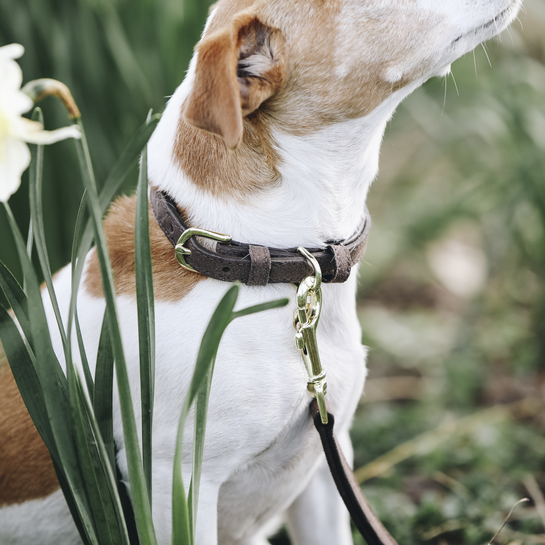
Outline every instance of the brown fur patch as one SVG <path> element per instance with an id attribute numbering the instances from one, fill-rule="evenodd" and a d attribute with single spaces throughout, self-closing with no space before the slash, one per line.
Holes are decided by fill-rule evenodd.
<path id="1" fill-rule="evenodd" d="M 245 200 L 251 194 L 279 182 L 277 168 L 279 159 L 272 137 L 275 130 L 298 136 L 306 136 L 333 124 L 368 115 L 394 92 L 426 73 L 434 65 L 427 48 L 441 27 L 439 18 L 430 12 L 419 18 L 414 17 L 414 4 L 408 0 L 385 8 L 381 0 L 369 0 L 365 2 L 330 0 L 283 0 L 272 3 L 267 0 L 220 0 L 214 7 L 214 16 L 201 43 L 206 45 L 211 38 L 227 33 L 238 24 L 239 18 L 250 11 L 259 21 L 281 35 L 285 52 L 285 80 L 259 108 L 243 120 L 243 139 L 238 149 L 231 154 L 221 138 L 197 130 L 183 122 L 184 104 L 180 113 L 177 140 L 173 150 L 174 159 L 193 183 L 215 195 Z M 402 73 L 398 74 L 397 67 L 402 66 Z"/>
<path id="2" fill-rule="evenodd" d="M 270 134 L 260 116 L 253 114 L 244 119 L 244 139 L 236 151 L 230 151 L 220 137 L 197 129 L 187 124 L 180 115 L 177 138 L 174 148 L 175 159 L 186 175 L 198 186 L 214 195 L 219 196 L 226 194 L 242 201 L 246 200 L 251 193 L 274 186 L 278 183 L 280 176 L 275 166 L 279 160 L 277 153 L 273 146 Z"/>
<path id="3" fill-rule="evenodd" d="M 49 452 L 31 419 L 20 395 L 3 350 L 0 345 L 0 507 L 46 497 L 58 489 L 59 485 Z"/>
<path id="4" fill-rule="evenodd" d="M 183 112 L 179 119 L 177 138 L 174 148 L 174 158 L 195 184 L 215 195 L 227 193 L 232 197 L 244 200 L 251 193 L 275 185 L 280 177 L 275 166 L 279 160 L 270 135 L 267 100 L 284 85 L 286 77 L 286 59 L 284 38 L 278 30 L 264 25 L 251 13 L 239 13 L 228 26 L 204 39 L 198 46 L 199 57 L 193 90 L 184 103 Z M 226 148 L 236 145 L 244 134 L 244 140 L 234 152 Z M 237 70 L 238 60 L 246 62 Z M 205 128 L 209 133 L 194 129 Z"/>
<path id="5" fill-rule="evenodd" d="M 129 197 L 125 196 L 118 199 L 111 207 L 105 221 L 104 225 L 114 276 L 115 288 L 118 295 L 130 295 L 136 297 L 135 262 L 135 230 L 136 196 Z M 175 301 L 179 300 L 192 290 L 199 281 L 206 278 L 202 275 L 190 272 L 182 268 L 176 259 L 174 249 L 158 225 L 150 208 L 149 215 L 150 233 L 155 299 L 159 301 Z M 102 283 L 97 252 L 93 249 L 84 284 L 88 292 L 95 297 L 103 297 Z"/>
<path id="6" fill-rule="evenodd" d="M 243 118 L 255 110 L 285 84 L 285 69 L 286 61 L 284 40 L 279 30 L 264 26 L 252 12 L 238 14 L 230 25 L 202 40 L 197 47 L 199 59 L 196 69 L 193 87 L 184 107 L 184 118 L 191 125 L 221 136 L 229 149 L 236 149 L 243 137 Z"/>
<path id="7" fill-rule="evenodd" d="M 434 64 L 427 57 L 427 47 L 441 27 L 439 18 L 431 12 L 420 18 L 414 17 L 414 5 L 410 2 L 391 3 L 386 9 L 380 0 L 369 0 L 365 3 L 315 0 L 304 0 L 300 2 L 286 1 L 280 4 L 258 1 L 254 7 L 263 23 L 279 29 L 286 39 L 289 79 L 279 93 L 269 101 L 275 113 L 275 121 L 284 131 L 297 136 L 305 136 L 330 125 L 368 115 L 394 92 L 423 75 Z M 401 64 L 405 70 L 394 84 L 385 76 L 388 68 Z"/>
<path id="8" fill-rule="evenodd" d="M 238 146 L 243 135 L 242 116 L 238 85 L 236 78 L 237 55 L 236 46 L 236 29 L 227 29 L 226 31 L 212 36 L 207 40 L 203 40 L 198 47 L 199 57 L 202 61 L 197 68 L 193 90 L 186 104 L 184 115 L 187 122 L 194 126 L 221 136 L 229 149 L 234 149 Z"/>

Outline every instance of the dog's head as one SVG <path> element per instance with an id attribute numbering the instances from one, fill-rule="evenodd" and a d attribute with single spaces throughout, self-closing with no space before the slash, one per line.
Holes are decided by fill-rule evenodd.
<path id="1" fill-rule="evenodd" d="M 516 15 L 522 0 L 274 0 L 220 0 L 214 7 L 203 38 L 197 47 L 197 61 L 193 85 L 184 108 L 184 118 L 189 124 L 221 136 L 229 148 L 235 149 L 243 138 L 243 117 L 260 115 L 293 134 L 303 134 L 330 124 L 367 115 L 397 91 L 436 75 L 446 74 L 452 62 L 478 44 L 503 30 Z"/>

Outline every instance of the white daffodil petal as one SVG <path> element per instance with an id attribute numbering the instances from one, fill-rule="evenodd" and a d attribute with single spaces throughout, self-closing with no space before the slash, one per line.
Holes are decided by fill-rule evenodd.
<path id="1" fill-rule="evenodd" d="M 51 131 L 41 130 L 37 130 L 33 127 L 29 130 L 25 131 L 24 134 L 20 134 L 21 138 L 28 143 L 39 144 L 50 144 L 69 138 L 74 138 L 78 139 L 81 138 L 81 133 L 79 127 L 75 125 L 61 128 Z"/>
<path id="2" fill-rule="evenodd" d="M 21 69 L 15 60 L 24 53 L 24 47 L 18 44 L 11 44 L 0 48 L 0 201 L 5 203 L 20 185 L 21 175 L 30 163 L 30 152 L 25 142 L 37 144 L 51 144 L 67 138 L 81 138 L 81 133 L 78 126 L 71 126 L 51 131 L 45 131 L 40 123 L 21 117 L 21 115 L 31 109 L 34 101 L 20 90 L 23 76 Z"/>
<path id="3" fill-rule="evenodd" d="M 9 89 L 13 91 L 19 90 L 21 86 L 23 78 L 22 71 L 19 65 L 14 60 L 0 56 L 0 75 L 2 83 L 2 87 L 5 89 Z"/>
<path id="4" fill-rule="evenodd" d="M 11 195 L 16 192 L 20 185 L 21 181 L 21 175 L 30 163 L 30 152 L 27 145 L 16 138 L 9 137 L 4 140 L 0 154 L 2 158 L 0 161 L 0 202 L 7 202 Z"/>
<path id="5" fill-rule="evenodd" d="M 19 118 L 24 113 L 29 111 L 33 105 L 32 99 L 27 95 L 18 90 L 14 90 L 10 92 L 3 92 L 0 89 L 0 104 L 2 104 L 3 115 L 12 118 Z"/>
<path id="6" fill-rule="evenodd" d="M 0 59 L 1 57 L 12 59 L 16 59 L 20 57 L 24 54 L 24 48 L 21 44 L 14 43 L 0 47 Z"/>
<path id="7" fill-rule="evenodd" d="M 37 133 L 44 131 L 43 125 L 39 122 L 27 119 L 27 118 L 18 117 L 11 120 L 11 133 L 16 136 L 20 139 L 28 142 L 27 138 L 32 138 L 32 134 Z"/>

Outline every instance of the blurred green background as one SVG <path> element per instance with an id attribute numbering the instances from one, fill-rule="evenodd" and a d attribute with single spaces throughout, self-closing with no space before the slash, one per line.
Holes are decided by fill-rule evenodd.
<path id="1" fill-rule="evenodd" d="M 358 302 L 364 341 L 369 347 L 369 381 L 353 426 L 357 473 L 375 509 L 401 544 L 475 545 L 488 543 L 513 505 L 524 496 L 532 500 L 519 506 L 496 542 L 514 545 L 545 542 L 545 410 L 545 32 L 545 0 L 526 0 L 520 19 L 504 35 L 453 64 L 453 77 L 432 80 L 406 100 L 388 127 L 381 157 L 381 172 L 370 193 L 369 204 L 374 222 L 370 244 L 361 270 Z M 100 183 L 151 107 L 159 112 L 184 76 L 194 44 L 198 41 L 208 10 L 208 2 L 193 0 L 72 0 L 0 0 L 0 45 L 19 41 L 27 50 L 20 62 L 27 80 L 50 76 L 66 83 L 81 107 Z M 44 206 L 52 268 L 57 270 L 68 261 L 73 227 L 82 190 L 72 143 L 62 142 L 46 150 Z M 4 216 L 0 213 L 0 259 L 16 272 L 17 261 Z M 65 112 L 52 98 L 43 102 L 47 129 L 67 124 Z M 10 201 L 23 231 L 29 220 L 26 185 Z M 272 541 L 278 545 L 289 543 L 283 531 Z M 125 192 L 133 190 L 135 176 L 126 182 Z"/>

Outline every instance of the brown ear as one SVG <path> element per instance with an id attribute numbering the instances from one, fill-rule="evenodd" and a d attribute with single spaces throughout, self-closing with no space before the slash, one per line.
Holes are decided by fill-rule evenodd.
<path id="1" fill-rule="evenodd" d="M 198 55 L 194 83 L 185 105 L 184 118 L 188 124 L 221 136 L 229 149 L 236 149 L 243 137 L 243 122 L 242 118 L 255 110 L 284 84 L 285 76 L 285 42 L 279 30 L 263 25 L 255 15 L 248 13 L 243 13 L 235 16 L 231 24 L 219 31 L 203 39 L 197 46 Z"/>

